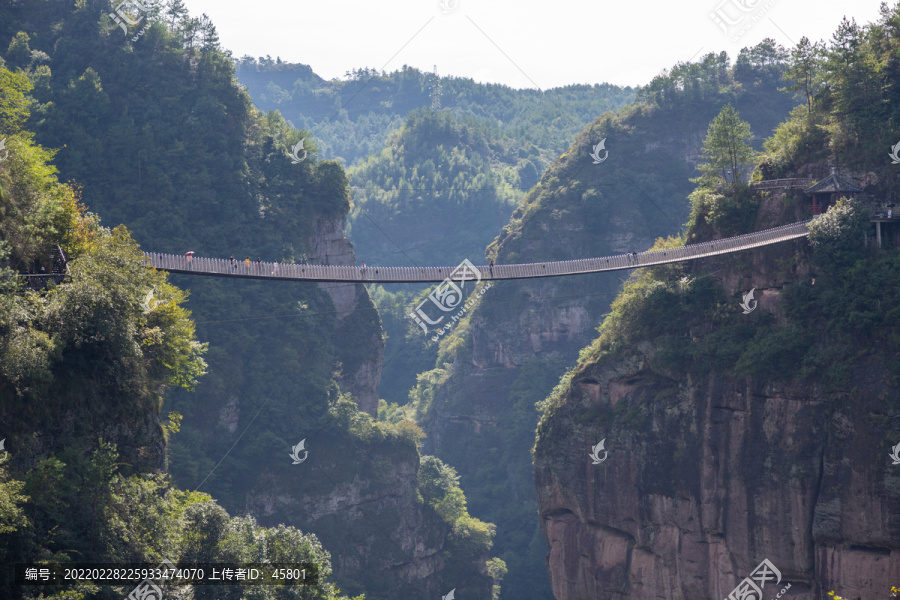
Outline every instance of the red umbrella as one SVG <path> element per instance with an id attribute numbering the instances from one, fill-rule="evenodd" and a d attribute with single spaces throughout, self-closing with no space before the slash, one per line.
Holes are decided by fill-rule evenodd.
<path id="1" fill-rule="evenodd" d="M 186 256 L 193 255 L 196 253 L 193 251 L 189 251 L 185 253 Z"/>

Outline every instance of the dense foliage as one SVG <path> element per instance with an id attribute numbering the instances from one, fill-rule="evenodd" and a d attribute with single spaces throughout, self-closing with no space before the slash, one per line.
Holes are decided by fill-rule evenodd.
<path id="1" fill-rule="evenodd" d="M 0 167 L 3 203 L 4 269 L 39 270 L 59 243 L 68 256 L 73 279 L 39 296 L 26 294 L 4 318 L 3 344 L 14 345 L 4 364 L 3 391 L 16 395 L 21 427 L 3 430 L 9 442 L 34 429 L 29 411 L 48 415 L 60 407 L 70 407 L 77 419 L 60 421 L 57 442 L 74 449 L 47 473 L 78 481 L 57 520 L 75 525 L 71 537 L 83 545 L 92 539 L 67 512 L 81 506 L 87 493 L 105 493 L 101 476 L 94 491 L 85 488 L 90 459 L 101 435 L 119 457 L 104 477 L 139 477 L 168 466 L 177 485 L 210 493 L 229 511 L 245 510 L 252 496 L 272 478 L 272 455 L 284 458 L 305 433 L 326 426 L 335 441 L 350 439 L 388 475 L 396 468 L 384 456 L 401 453 L 405 464 L 416 464 L 415 449 L 400 430 L 378 439 L 356 438 L 350 422 L 363 416 L 341 388 L 378 355 L 381 338 L 378 316 L 362 288 L 357 289 L 356 310 L 341 320 L 330 297 L 320 287 L 172 277 L 172 281 L 190 289 L 190 306 L 196 320 L 196 336 L 183 306 L 188 296 L 143 267 L 133 238 L 150 251 L 262 258 L 294 262 L 311 260 L 316 229 L 342 220 L 350 206 L 349 182 L 339 163 L 321 160 L 309 133 L 291 129 L 278 113 L 260 113 L 234 78 L 234 63 L 219 47 L 214 27 L 206 17 L 191 18 L 179 0 L 163 2 L 126 34 L 111 18 L 108 0 L 3 5 L 0 14 L 0 51 L 16 72 L 0 70 L 2 121 L 11 158 Z M 15 189 L 44 186 L 52 153 L 28 145 L 31 134 L 9 129 L 25 121 L 43 146 L 58 148 L 52 161 L 72 188 L 43 190 L 40 204 L 31 204 Z M 122 537 L 153 558 L 163 554 L 126 514 L 135 507 L 121 497 Z M 327 532 L 332 553 L 353 552 L 362 534 L 340 519 Z M 456 546 L 460 557 L 447 556 L 447 568 L 479 570 L 471 556 L 485 546 L 463 535 Z M 183 528 L 182 510 L 148 502 L 148 510 L 173 516 L 157 528 L 175 537 Z M 94 248 L 76 253 L 65 236 L 81 227 Z M 393 580 L 366 581 L 364 573 L 352 587 L 365 591 L 371 582 L 389 598 Z M 3 486 L 4 506 L 29 491 L 12 480 Z M 306 160 L 292 164 L 290 149 L 305 137 Z M 330 468 L 340 472 L 355 456 L 336 453 Z M 30 152 L 48 160 L 27 162 L 22 173 L 7 177 Z M 101 229 L 96 215 L 130 228 Z M 19 523 L 18 513 L 11 509 L 1 522 Z M 308 594 L 330 593 L 327 581 Z M 271 517 L 289 523 L 293 514 Z"/>
<path id="2" fill-rule="evenodd" d="M 590 333 L 575 335 L 566 320 L 602 317 L 619 291 L 620 275 L 606 274 L 591 277 L 499 283 L 488 292 L 470 318 L 441 340 L 433 369 L 420 373 L 408 405 L 385 406 L 384 415 L 396 418 L 415 418 L 428 434 L 424 448 L 459 471 L 471 513 L 498 526 L 494 551 L 509 569 L 502 593 L 512 598 L 542 598 L 551 595 L 543 573 L 547 548 L 534 516 L 537 508 L 530 452 L 538 416 L 534 406 L 545 400 L 582 347 L 590 342 Z M 757 47 L 743 50 L 733 67 L 726 55 L 709 55 L 690 65 L 678 65 L 639 93 L 639 99 L 616 113 L 603 113 L 575 137 L 571 147 L 549 166 L 539 182 L 526 195 L 487 252 L 499 264 L 582 258 L 645 249 L 658 237 L 675 233 L 688 218 L 691 178 L 698 175 L 693 162 L 701 149 L 697 142 L 728 103 L 758 132 L 769 132 L 786 117 L 795 102 L 789 93 L 779 91 L 786 53 L 768 40 Z M 609 154 L 601 164 L 594 164 L 590 154 L 602 139 Z M 476 423 L 445 423 L 451 414 L 465 415 Z"/>
<path id="3" fill-rule="evenodd" d="M 748 141 L 752 138 L 749 124 L 741 119 L 733 107 L 727 104 L 710 124 L 703 146 L 703 161 L 697 166 L 702 175 L 692 180 L 699 185 L 690 195 L 691 211 L 687 226 L 686 239 L 692 242 L 702 239 L 710 239 L 716 236 L 725 237 L 751 232 L 755 226 L 759 199 L 758 195 L 749 189 L 744 175 L 747 169 L 751 169 L 756 155 Z"/>
<path id="4" fill-rule="evenodd" d="M 380 152 L 390 132 L 402 125 L 408 113 L 432 104 L 433 75 L 405 65 L 399 70 L 389 73 L 369 68 L 353 69 L 341 80 L 326 81 L 315 75 L 308 65 L 286 63 L 270 57 L 255 59 L 246 55 L 237 62 L 237 77 L 248 89 L 256 104 L 265 110 L 278 110 L 294 124 L 312 131 L 325 156 L 343 159 L 350 165 L 360 159 Z M 508 136 L 531 143 L 545 151 L 545 160 L 551 160 L 565 149 L 573 135 L 598 114 L 618 108 L 633 98 L 635 90 L 607 84 L 566 86 L 545 91 L 512 89 L 505 85 L 476 83 L 471 78 L 441 77 L 441 106 L 458 118 L 473 116 L 486 125 L 499 127 Z"/>
<path id="5" fill-rule="evenodd" d="M 233 79 L 233 64 L 218 48 L 212 25 L 204 24 L 206 35 L 196 35 L 202 20 L 191 19 L 176 2 L 168 4 L 137 42 L 125 37 L 98 2 L 74 7 L 58 7 L 47 22 L 34 23 L 28 34 L 16 35 L 10 47 L 11 54 L 36 57 L 19 70 L 35 80 L 36 111 L 32 119 L 39 141 L 60 148 L 55 160 L 64 177 L 79 183 L 84 203 L 110 221 L 128 223 L 136 239 L 153 251 L 180 253 L 189 250 L 212 256 L 260 256 L 287 261 L 304 260 L 316 216 L 340 218 L 349 206 L 347 179 L 338 164 L 315 161 L 315 147 L 308 143 L 309 159 L 298 165 L 291 164 L 287 150 L 304 135 L 290 129 L 278 115 L 258 113 Z M 173 441 L 172 472 L 185 485 L 197 485 L 223 455 L 218 448 L 206 450 L 210 430 L 202 432 L 204 411 L 223 404 L 223 389 L 237 389 L 260 405 L 271 395 L 270 410 L 294 399 L 299 388 L 319 399 L 295 414 L 325 414 L 327 393 L 338 361 L 345 360 L 332 341 L 335 319 L 330 299 L 316 288 L 276 288 L 260 294 L 261 284 L 250 282 L 181 281 L 191 285 L 192 304 L 200 309 L 199 335 L 214 348 L 209 355 L 211 374 L 193 397 L 174 395 L 173 407 L 184 415 L 182 435 Z M 224 482 L 217 495 L 229 507 L 241 506 L 240 487 Z M 245 482 L 247 471 L 225 465 L 208 484 L 224 476 Z M 302 387 L 273 375 L 277 373 L 304 373 Z M 34 16 L 26 10 L 3 23 Z M 281 318 L 257 320 L 260 315 L 277 315 Z"/>
<path id="6" fill-rule="evenodd" d="M 862 235 L 869 227 L 870 207 L 846 199 L 838 201 L 826 214 L 810 224 L 808 261 L 812 268 L 812 277 L 786 286 L 781 291 L 779 317 L 760 311 L 739 320 L 734 318 L 740 300 L 726 297 L 710 275 L 691 273 L 678 264 L 645 269 L 628 280 L 599 329 L 600 335 L 581 355 L 580 366 L 619 357 L 640 342 L 652 342 L 654 368 L 665 373 L 689 373 L 700 378 L 710 372 L 821 382 L 829 391 L 845 386 L 852 366 L 862 355 L 871 355 L 889 368 L 894 378 L 900 377 L 896 308 L 900 301 L 899 258 L 896 253 L 864 248 Z M 811 43 L 805 39 L 793 50 L 785 76 L 793 90 L 804 93 L 806 103 L 792 112 L 790 119 L 767 140 L 760 167 L 765 177 L 801 173 L 817 162 L 841 164 L 863 172 L 885 172 L 888 132 L 895 130 L 894 116 L 881 107 L 888 106 L 893 86 L 886 83 L 893 49 L 900 43 L 900 6 L 882 8 L 881 21 L 863 28 L 844 20 L 829 46 Z M 737 227 L 733 218 L 742 210 L 753 214 L 753 194 L 746 189 L 731 193 L 704 187 L 702 181 L 694 195 L 694 211 L 687 236 L 708 238 Z M 571 372 L 543 405 L 542 425 L 548 423 L 555 407 L 563 403 Z M 893 178 L 878 178 L 881 183 L 871 189 L 876 199 L 889 195 Z M 656 248 L 675 247 L 685 242 L 681 237 L 658 240 Z M 720 219 L 716 227 L 700 226 L 715 221 L 716 206 L 733 220 Z M 808 141 L 814 138 L 821 141 L 814 148 Z M 884 95 L 871 102 L 872 94 Z"/>
<path id="7" fill-rule="evenodd" d="M 828 42 L 812 42 L 804 37 L 791 53 L 786 78 L 788 88 L 797 92 L 804 102 L 765 144 L 765 154 L 760 168 L 765 178 L 812 175 L 817 178 L 828 174 L 819 164 L 828 163 L 860 173 L 873 172 L 871 191 L 883 198 L 895 198 L 900 191 L 900 182 L 892 173 L 894 167 L 888 155 L 897 141 L 896 137 L 900 121 L 900 80 L 896 55 L 900 37 L 900 8 L 882 3 L 879 20 L 863 26 L 845 18 Z"/>
<path id="8" fill-rule="evenodd" d="M 513 140 L 501 138 L 482 123 L 471 118 L 458 121 L 450 113 L 422 110 L 411 114 L 404 125 L 391 139 L 384 150 L 351 169 L 349 173 L 351 183 L 358 187 L 349 219 L 348 235 L 356 247 L 365 249 L 367 264 L 381 265 L 428 266 L 469 259 L 481 263 L 487 243 L 507 221 L 517 198 L 517 192 L 528 187 L 520 182 L 516 163 L 530 164 L 533 171 L 541 167 L 537 149 L 515 148 Z"/>
<path id="9" fill-rule="evenodd" d="M 42 561 L 79 562 L 239 561 L 311 562 L 319 566 L 321 578 L 318 585 L 281 590 L 263 589 L 252 597 L 267 600 L 294 598 L 336 599 L 329 557 L 316 538 L 289 527 L 262 528 L 249 517 L 231 517 L 205 494 L 178 490 L 163 473 L 165 439 L 178 430 L 180 415 L 171 412 L 167 422 L 159 422 L 165 391 L 171 387 L 194 388 L 206 369 L 204 344 L 198 343 L 185 303 L 188 295 L 169 283 L 165 274 L 143 267 L 143 255 L 124 226 L 109 230 L 79 202 L 76 188 L 58 183 L 51 152 L 34 143 L 33 134 L 22 128 L 27 112 L 28 78 L 0 67 L 0 136 L 10 141 L 9 153 L 0 164 L 0 241 L 0 414 L 6 451 L 0 465 L 0 561 L 7 565 Z M 0 572 L 0 594 L 5 598 L 108 599 L 125 597 L 131 588 L 88 583 L 49 588 L 13 586 L 11 569 Z M 194 590 L 194 598 L 242 598 L 242 588 Z M 35 273 L 40 266 L 49 273 L 63 252 L 67 274 L 63 279 Z M 19 280 L 19 273 L 36 278 L 26 288 Z"/>
<path id="10" fill-rule="evenodd" d="M 347 232 L 362 260 L 368 265 L 428 266 L 457 263 L 467 258 L 476 264 L 484 264 L 485 247 L 507 221 L 520 194 L 534 183 L 542 167 L 538 148 L 526 142 L 520 147 L 497 127 L 469 116 L 457 119 L 448 111 L 417 110 L 410 114 L 402 128 L 393 134 L 384 150 L 360 162 L 349 170 L 354 205 L 349 214 Z M 410 286 L 372 292 L 372 297 L 381 315 L 386 337 L 386 360 L 379 395 L 393 402 L 404 402 L 417 374 L 434 364 L 437 346 L 407 317 L 423 299 L 422 286 Z"/>

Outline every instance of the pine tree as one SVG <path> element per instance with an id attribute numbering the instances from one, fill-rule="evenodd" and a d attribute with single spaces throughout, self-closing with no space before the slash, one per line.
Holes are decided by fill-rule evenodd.
<path id="1" fill-rule="evenodd" d="M 203 50 L 219 50 L 220 48 L 219 44 L 220 40 L 215 26 L 207 14 L 203 13 L 200 19 L 198 27 L 202 41 L 201 46 Z"/>
<path id="2" fill-rule="evenodd" d="M 188 9 L 184 4 L 183 0 L 170 0 L 169 4 L 165 11 L 166 16 L 169 18 L 171 28 L 174 29 L 177 23 L 181 23 L 184 18 L 188 15 Z"/>
<path id="3" fill-rule="evenodd" d="M 755 153 L 749 143 L 752 136 L 749 123 L 741 120 L 738 113 L 731 105 L 727 103 L 709 126 L 708 133 L 702 149 L 706 162 L 699 165 L 699 170 L 704 174 L 701 179 L 711 181 L 720 176 L 728 183 L 728 172 L 732 174 L 731 183 L 733 187 L 743 180 L 743 168 L 754 160 Z"/>
<path id="4" fill-rule="evenodd" d="M 812 114 L 813 99 L 819 80 L 820 59 L 823 49 L 820 42 L 812 43 L 805 35 L 791 53 L 790 59 L 783 78 L 792 84 L 785 89 L 789 91 L 802 91 L 806 99 L 808 115 Z"/>

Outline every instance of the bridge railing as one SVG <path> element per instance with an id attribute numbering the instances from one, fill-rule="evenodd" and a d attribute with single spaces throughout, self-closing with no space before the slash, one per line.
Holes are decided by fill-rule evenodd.
<path id="1" fill-rule="evenodd" d="M 455 267 L 359 267 L 351 265 L 323 265 L 243 261 L 193 256 L 165 254 L 147 252 L 146 265 L 160 269 L 180 273 L 234 276 L 246 278 L 261 278 L 345 282 L 439 282 L 449 277 Z M 575 260 L 488 266 L 477 266 L 483 279 L 514 279 L 565 275 L 629 269 L 728 253 L 806 236 L 808 220 L 739 236 L 668 249 Z"/>
<path id="2" fill-rule="evenodd" d="M 750 187 L 754 189 L 763 189 L 784 188 L 788 189 L 793 188 L 806 188 L 813 184 L 814 180 L 806 178 L 789 178 L 785 179 L 766 180 L 757 182 L 751 182 Z"/>

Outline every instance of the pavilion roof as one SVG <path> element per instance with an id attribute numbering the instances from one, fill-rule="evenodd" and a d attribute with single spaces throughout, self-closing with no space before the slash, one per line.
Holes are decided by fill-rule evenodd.
<path id="1" fill-rule="evenodd" d="M 803 191 L 808 194 L 849 192 L 856 193 L 864 191 L 849 179 L 841 176 L 837 174 L 833 167 L 830 175 Z"/>

